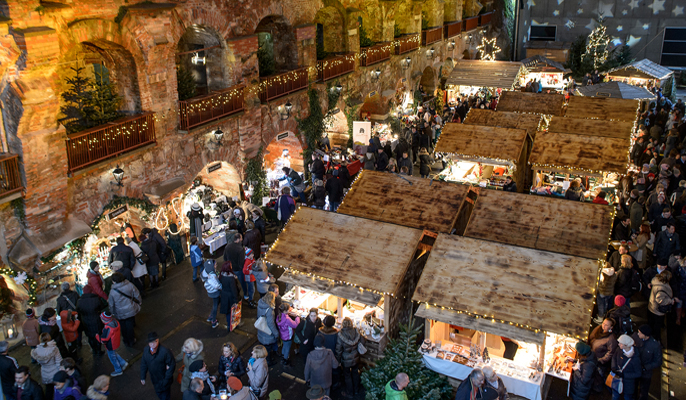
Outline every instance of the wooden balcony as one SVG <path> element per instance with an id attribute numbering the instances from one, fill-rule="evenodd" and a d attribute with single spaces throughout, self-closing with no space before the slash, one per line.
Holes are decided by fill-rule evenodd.
<path id="1" fill-rule="evenodd" d="M 479 24 L 477 25 L 482 26 L 489 25 L 491 21 L 493 15 L 493 11 L 479 15 Z"/>
<path id="2" fill-rule="evenodd" d="M 475 16 L 473 17 L 467 18 L 463 20 L 463 31 L 465 32 L 473 30 L 477 28 L 478 28 L 479 22 L 479 16 Z"/>
<path id="3" fill-rule="evenodd" d="M 405 35 L 400 37 L 396 39 L 395 44 L 395 54 L 399 55 L 418 49 L 420 45 L 420 40 L 419 35 L 415 34 L 411 34 L 409 35 Z"/>
<path id="4" fill-rule="evenodd" d="M 156 142 L 155 134 L 154 113 L 146 113 L 124 118 L 80 132 L 69 135 L 66 141 L 69 173 L 95 164 L 102 161 Z"/>
<path id="5" fill-rule="evenodd" d="M 426 29 L 427 30 L 422 30 L 421 35 L 421 40 L 422 46 L 429 45 L 441 41 L 443 38 L 443 27 L 439 27 Z"/>
<path id="6" fill-rule="evenodd" d="M 391 44 L 388 42 L 377 43 L 376 45 L 361 49 L 360 56 L 360 66 L 370 66 L 390 59 L 391 53 Z"/>
<path id="7" fill-rule="evenodd" d="M 267 102 L 272 100 L 307 88 L 308 84 L 308 71 L 306 67 L 262 78 L 260 78 L 260 85 L 261 89 L 259 95 L 261 102 Z"/>
<path id="8" fill-rule="evenodd" d="M 190 99 L 179 102 L 180 130 L 188 130 L 215 120 L 243 111 L 244 85 L 236 85 L 231 87 L 217 91 L 214 91 L 206 95 L 194 97 Z"/>
<path id="9" fill-rule="evenodd" d="M 449 22 L 444 25 L 444 38 L 448 39 L 454 37 L 458 35 L 462 32 L 462 29 L 463 21 L 456 21 L 452 22 Z"/>
<path id="10" fill-rule="evenodd" d="M 341 55 L 330 57 L 317 61 L 318 81 L 327 81 L 354 71 L 355 67 L 355 60 L 354 53 L 347 53 Z"/>
<path id="11" fill-rule="evenodd" d="M 19 161 L 18 163 L 19 156 L 15 154 L 4 153 L 0 155 L 0 198 L 11 195 L 11 194 L 21 192 L 23 189 L 19 167 Z"/>

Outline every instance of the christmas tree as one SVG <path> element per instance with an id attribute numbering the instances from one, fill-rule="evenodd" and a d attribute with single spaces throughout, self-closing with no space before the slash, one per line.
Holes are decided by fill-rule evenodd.
<path id="1" fill-rule="evenodd" d="M 85 110 L 87 117 L 94 127 L 118 119 L 121 115 L 119 108 L 121 101 L 121 97 L 117 95 L 116 91 L 112 82 L 110 81 L 106 70 L 95 73 L 96 78 L 91 97 Z"/>
<path id="2" fill-rule="evenodd" d="M 597 69 L 607 61 L 609 53 L 608 50 L 608 46 L 610 42 L 610 37 L 607 35 L 606 28 L 602 23 L 602 18 L 599 22 L 599 26 L 592 31 L 588 38 L 588 42 L 586 46 L 586 50 L 582 57 L 584 61 L 590 60 L 593 64 L 593 68 Z"/>
<path id="3" fill-rule="evenodd" d="M 422 326 L 414 326 L 414 320 L 410 319 L 409 325 L 400 325 L 400 331 L 398 339 L 391 340 L 384 351 L 384 357 L 377 362 L 375 367 L 364 372 L 361 377 L 362 383 L 366 390 L 365 400 L 385 400 L 385 385 L 399 373 L 406 373 L 410 379 L 410 383 L 405 389 L 409 399 L 418 400 L 427 400 L 452 399 L 453 388 L 446 379 L 441 377 L 436 373 L 426 368 L 422 360 L 422 354 L 418 352 L 418 346 L 415 342 Z"/>
<path id="4" fill-rule="evenodd" d="M 186 68 L 182 65 L 177 65 L 177 91 L 179 96 L 179 100 L 183 101 L 193 97 L 196 95 L 196 85 L 195 80 L 191 72 Z"/>
<path id="5" fill-rule="evenodd" d="M 65 116 L 61 121 L 67 130 L 67 134 L 78 132 L 92 126 L 88 120 L 85 111 L 92 96 L 92 82 L 87 78 L 82 75 L 83 67 L 70 68 L 76 73 L 74 77 L 65 79 L 69 88 L 61 94 L 65 105 L 60 107 L 60 112 Z"/>

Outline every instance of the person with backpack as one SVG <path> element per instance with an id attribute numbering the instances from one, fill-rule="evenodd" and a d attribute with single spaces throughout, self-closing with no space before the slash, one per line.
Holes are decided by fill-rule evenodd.
<path id="1" fill-rule="evenodd" d="M 189 250 L 192 268 L 193 272 L 192 279 L 193 283 L 197 282 L 199 278 L 197 273 L 200 268 L 202 268 L 203 260 L 202 252 L 198 244 L 198 238 L 195 236 L 190 236 L 190 245 L 191 245 Z"/>
<path id="2" fill-rule="evenodd" d="M 631 317 L 631 310 L 626 304 L 626 299 L 621 295 L 617 295 L 614 301 L 615 307 L 608 311 L 607 316 L 615 321 L 615 335 L 627 334 L 631 335 L 633 332 Z"/>
<path id="3" fill-rule="evenodd" d="M 615 285 L 615 295 L 622 295 L 625 299 L 625 303 L 630 309 L 630 298 L 641 289 L 641 281 L 639 273 L 634 269 L 632 267 L 632 259 L 630 255 L 624 254 L 621 258 L 621 262 L 619 270 L 617 273 L 617 279 Z"/>
<path id="4" fill-rule="evenodd" d="M 221 291 L 222 287 L 216 272 L 215 269 L 215 260 L 209 259 L 204 262 L 204 269 L 201 275 L 204 282 L 204 286 L 209 296 L 213 301 L 213 306 L 209 318 L 206 320 L 212 324 L 212 328 L 216 328 L 219 324 L 217 318 L 217 312 L 219 307 Z"/>
<path id="5" fill-rule="evenodd" d="M 121 328 L 119 322 L 113 317 L 111 313 L 104 311 L 99 315 L 104 326 L 101 334 L 96 336 L 99 342 L 105 345 L 108 356 L 115 370 L 110 376 L 114 377 L 122 375 L 124 370 L 130 365 L 116 352 L 120 345 Z"/>
<path id="6" fill-rule="evenodd" d="M 134 332 L 135 320 L 135 316 L 140 311 L 142 303 L 142 299 L 138 289 L 119 272 L 115 272 L 112 277 L 113 283 L 108 301 L 111 313 L 114 317 L 121 325 L 121 332 L 124 343 L 127 347 L 133 347 L 136 341 Z"/>
<path id="7" fill-rule="evenodd" d="M 652 330 L 653 335 L 659 341 L 661 337 L 661 332 L 665 322 L 665 315 L 672 311 L 674 304 L 681 304 L 681 300 L 673 296 L 672 288 L 669 284 L 672 275 L 670 271 L 666 270 L 654 277 L 651 282 L 651 288 L 648 307 L 648 323 Z"/>

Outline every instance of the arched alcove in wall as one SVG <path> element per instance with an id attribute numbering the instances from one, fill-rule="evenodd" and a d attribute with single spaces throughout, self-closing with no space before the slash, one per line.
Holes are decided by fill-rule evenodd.
<path id="1" fill-rule="evenodd" d="M 298 65 L 298 56 L 295 31 L 286 18 L 280 15 L 270 15 L 263 18 L 256 27 L 255 32 L 258 36 L 258 60 L 260 71 L 260 76 L 267 76 L 279 72 L 296 69 Z"/>
<path id="2" fill-rule="evenodd" d="M 420 84 L 423 88 L 424 93 L 429 97 L 434 96 L 436 87 L 436 74 L 431 66 L 427 66 L 423 71 L 422 76 L 420 80 Z"/>
<path id="3" fill-rule="evenodd" d="M 226 78 L 230 76 L 225 55 L 226 47 L 224 41 L 218 33 L 211 27 L 196 24 L 188 27 L 178 42 L 176 53 L 177 77 L 179 81 L 179 90 L 182 91 L 181 87 L 184 72 L 190 73 L 195 84 L 195 96 L 203 95 L 215 90 L 223 89 L 229 86 Z M 185 100 L 189 96 L 179 92 L 180 99 Z"/>
<path id="4" fill-rule="evenodd" d="M 288 166 L 299 172 L 304 172 L 304 166 L 302 154 L 303 150 L 301 142 L 293 132 L 287 131 L 277 134 L 267 147 L 264 156 L 265 169 L 280 170 L 284 166 Z"/>

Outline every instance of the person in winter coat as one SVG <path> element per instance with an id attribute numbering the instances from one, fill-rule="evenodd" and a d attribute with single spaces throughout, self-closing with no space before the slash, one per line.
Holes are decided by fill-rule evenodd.
<path id="1" fill-rule="evenodd" d="M 325 347 L 325 341 L 323 336 L 319 335 L 314 338 L 314 350 L 308 354 L 304 373 L 305 379 L 311 386 L 320 385 L 325 391 L 328 396 L 330 393 L 330 388 L 332 385 L 332 371 L 340 366 L 331 350 Z"/>
<path id="2" fill-rule="evenodd" d="M 113 317 L 111 313 L 105 311 L 101 313 L 100 317 L 104 326 L 102 332 L 96 337 L 105 347 L 109 358 L 114 368 L 114 372 L 109 375 L 113 377 L 122 375 L 124 370 L 128 367 L 128 363 L 116 352 L 120 346 L 121 332 L 121 327 L 118 321 Z"/>
<path id="3" fill-rule="evenodd" d="M 17 392 L 13 388 L 13 384 L 18 365 L 16 359 L 7 355 L 9 347 L 9 342 L 2 340 L 4 341 L 0 341 L 0 383 L 2 387 L 2 392 L 7 395 L 7 399 L 10 400 L 14 398 L 12 394 Z"/>
<path id="4" fill-rule="evenodd" d="M 643 221 L 645 197 L 640 196 L 637 201 L 633 202 L 629 208 L 631 228 L 633 231 L 638 232 L 640 228 Z"/>
<path id="5" fill-rule="evenodd" d="M 176 362 L 170 350 L 165 347 L 160 345 L 157 333 L 152 332 L 148 334 L 148 345 L 143 351 L 141 361 L 140 378 L 142 386 L 146 384 L 146 376 L 149 371 L 156 394 L 160 400 L 170 400 L 171 396 L 171 387 L 176 367 Z"/>
<path id="6" fill-rule="evenodd" d="M 44 395 L 41 386 L 34 380 L 30 378 L 30 372 L 28 366 L 20 366 L 17 370 L 13 381 L 10 382 L 14 383 L 10 392 L 5 393 L 8 400 L 12 399 L 23 400 L 44 400 Z M 49 394 L 48 398 L 52 398 L 52 394 Z"/>
<path id="7" fill-rule="evenodd" d="M 39 321 L 35 317 L 34 310 L 31 308 L 29 308 L 25 311 L 26 319 L 22 327 L 22 331 L 24 335 L 26 345 L 33 349 L 39 344 L 40 328 Z M 32 363 L 36 363 L 36 361 L 32 359 Z M 0 376 L 0 381 L 4 378 Z"/>
<path id="8" fill-rule="evenodd" d="M 323 322 L 323 326 L 318 330 L 318 335 L 324 337 L 324 347 L 330 350 L 335 353 L 337 341 L 337 337 L 339 330 L 334 327 L 336 321 L 335 317 L 329 315 L 324 318 Z"/>
<path id="9" fill-rule="evenodd" d="M 345 397 L 352 397 L 359 393 L 360 385 L 360 377 L 358 368 L 359 360 L 358 345 L 362 337 L 355 328 L 351 319 L 347 317 L 343 320 L 341 330 L 337 333 L 338 337 L 336 343 L 335 354 L 337 359 L 341 365 L 346 388 L 341 394 Z"/>
<path id="10" fill-rule="evenodd" d="M 141 233 L 141 237 L 142 241 L 140 245 L 140 250 L 148 256 L 148 260 L 146 264 L 147 271 L 150 278 L 150 287 L 155 288 L 159 287 L 159 266 L 160 262 L 159 253 L 159 245 L 154 239 L 152 234 L 150 232 L 146 233 Z"/>
<path id="11" fill-rule="evenodd" d="M 658 368 L 662 365 L 662 349 L 659 341 L 652 337 L 652 330 L 649 325 L 645 324 L 638 328 L 638 331 L 631 336 L 634 341 L 634 347 L 640 357 L 642 368 L 642 374 L 639 380 L 640 386 L 640 391 L 639 400 L 649 399 L 649 391 L 654 370 Z"/>
<path id="12" fill-rule="evenodd" d="M 656 234 L 656 238 L 653 250 L 653 254 L 656 259 L 668 259 L 671 254 L 680 250 L 680 237 L 676 232 L 676 228 L 674 222 L 668 222 L 666 225 L 666 229 L 661 231 Z"/>
<path id="13" fill-rule="evenodd" d="M 59 316 L 62 310 L 67 310 L 76 311 L 76 305 L 79 299 L 79 294 L 71 290 L 71 285 L 67 282 L 63 282 L 61 285 L 61 289 L 62 291 L 60 295 L 57 299 L 56 311 Z"/>
<path id="14" fill-rule="evenodd" d="M 651 287 L 648 306 L 648 324 L 651 326 L 653 335 L 659 340 L 661 337 L 661 331 L 664 326 L 665 314 L 681 302 L 679 299 L 673 296 L 673 292 L 670 283 L 672 275 L 669 270 L 665 270 L 654 277 L 651 282 Z"/>
<path id="15" fill-rule="evenodd" d="M 212 328 L 216 328 L 219 324 L 217 318 L 217 312 L 219 308 L 221 291 L 222 287 L 215 269 L 215 259 L 209 259 L 204 262 L 204 269 L 201 275 L 204 282 L 204 286 L 208 295 L 213 301 L 213 307 L 207 321 L 212 324 Z"/>
<path id="16" fill-rule="evenodd" d="M 492 388 L 486 385 L 485 384 L 485 378 L 481 369 L 475 367 L 469 375 L 458 387 L 455 400 L 474 400 L 478 399 L 489 400 L 496 400 L 498 397 L 498 393 Z M 387 395 L 386 399 L 389 399 L 387 389 Z"/>
<path id="17" fill-rule="evenodd" d="M 46 385 L 46 390 L 48 393 L 48 399 L 52 399 L 53 387 L 52 379 L 59 369 L 62 358 L 54 340 L 52 338 L 49 333 L 41 333 L 40 338 L 41 344 L 31 351 L 31 356 L 38 361 L 41 367 L 41 377 L 42 383 Z"/>
<path id="18" fill-rule="evenodd" d="M 398 168 L 407 167 L 409 176 L 412 176 L 413 172 L 413 167 L 414 167 L 412 162 L 409 158 L 408 153 L 407 151 L 404 151 L 398 161 Z"/>
<path id="19" fill-rule="evenodd" d="M 183 392 L 182 400 L 204 400 L 202 394 L 204 391 L 205 386 L 203 380 L 200 378 L 195 378 L 191 380 L 191 381 L 187 390 Z"/>
<path id="20" fill-rule="evenodd" d="M 604 385 L 605 379 L 610 369 L 613 356 L 617 350 L 617 340 L 613 332 L 615 321 L 611 319 L 605 318 L 602 323 L 593 330 L 589 338 L 589 343 L 596 357 L 598 365 L 597 372 L 594 379 L 594 390 L 601 391 Z"/>
<path id="21" fill-rule="evenodd" d="M 617 278 L 614 291 L 615 295 L 622 295 L 628 301 L 634 293 L 633 285 L 634 275 L 639 273 L 632 268 L 631 256 L 625 253 L 621 258 L 620 266 L 618 272 L 616 270 Z"/>
<path id="22" fill-rule="evenodd" d="M 255 277 L 253 274 L 253 269 L 255 265 L 252 249 L 246 247 L 245 252 L 245 259 L 242 271 L 245 286 L 244 294 L 244 299 L 248 304 L 249 307 L 254 308 L 257 306 L 254 302 L 255 281 L 256 281 Z"/>
<path id="23" fill-rule="evenodd" d="M 193 283 L 197 282 L 199 278 L 198 277 L 197 271 L 201 269 L 203 264 L 203 259 L 202 252 L 198 244 L 198 240 L 196 236 L 190 236 L 190 247 L 189 251 L 193 273 L 192 278 Z"/>
<path id="24" fill-rule="evenodd" d="M 91 287 L 87 285 L 83 289 L 83 294 L 77 303 L 77 313 L 78 311 L 82 323 L 81 326 L 87 336 L 93 355 L 99 356 L 103 354 L 100 343 L 96 339 L 96 335 L 102 330 L 102 323 L 99 316 L 104 307 L 99 296 L 93 292 Z"/>
<path id="25" fill-rule="evenodd" d="M 490 388 L 494 390 L 498 395 L 497 400 L 509 400 L 509 395 L 505 386 L 501 378 L 497 376 L 497 375 L 491 366 L 485 365 L 482 370 L 485 380 L 485 386 Z"/>
<path id="26" fill-rule="evenodd" d="M 232 400 L 253 400 L 254 397 L 250 390 L 250 386 L 244 386 L 241 381 L 241 380 L 235 377 L 230 377 L 227 381 L 227 388 L 230 393 L 229 393 Z"/>
<path id="27" fill-rule="evenodd" d="M 262 298 L 268 291 L 269 287 L 272 282 L 268 269 L 266 265 L 262 260 L 257 260 L 259 261 L 255 262 L 252 271 L 252 275 L 254 276 L 256 285 L 257 291 Z"/>
<path id="28" fill-rule="evenodd" d="M 614 300 L 614 307 L 607 312 L 606 317 L 615 321 L 614 331 L 615 335 L 628 334 L 634 333 L 631 321 L 631 312 L 630 308 L 626 303 L 626 299 L 621 295 L 617 295 Z"/>
<path id="29" fill-rule="evenodd" d="M 326 191 L 323 180 L 318 179 L 314 181 L 313 195 L 314 201 L 314 206 L 318 209 L 323 210 L 326 204 Z"/>
<path id="30" fill-rule="evenodd" d="M 113 273 L 117 273 L 121 274 L 124 278 L 124 279 L 133 284 L 135 280 L 130 269 L 123 266 L 121 262 L 122 261 L 114 261 L 110 266 L 110 267 L 113 272 Z"/>
<path id="31" fill-rule="evenodd" d="M 161 278 L 162 280 L 166 279 L 166 275 L 167 261 L 169 253 L 166 241 L 156 228 L 148 229 L 150 228 L 144 228 L 142 232 L 147 235 L 152 237 L 152 239 L 156 242 L 157 246 L 157 251 L 158 257 L 160 261 L 161 271 Z"/>
<path id="32" fill-rule="evenodd" d="M 65 371 L 58 371 L 53 377 L 53 383 L 54 387 L 53 400 L 67 400 L 68 396 L 73 396 L 74 399 L 80 399 L 82 395 L 79 387 L 74 384 L 72 380 Z"/>
<path id="33" fill-rule="evenodd" d="M 220 308 L 219 312 L 226 316 L 228 332 L 231 332 L 231 312 L 233 305 L 239 303 L 241 300 L 238 287 L 238 278 L 233 274 L 231 263 L 227 261 L 222 266 L 220 273 L 219 280 L 221 285 L 220 300 Z"/>
<path id="34" fill-rule="evenodd" d="M 58 349 L 63 357 L 67 357 L 68 352 L 57 322 L 57 316 L 54 308 L 46 308 L 43 313 L 39 321 L 41 333 L 48 333 L 52 337 L 55 342 Z"/>
<path id="35" fill-rule="evenodd" d="M 419 152 L 420 170 L 420 174 L 422 178 L 427 178 L 431 171 L 431 166 L 433 163 L 431 157 L 426 148 L 422 147 Z"/>
<path id="36" fill-rule="evenodd" d="M 135 320 L 135 316 L 140 310 L 142 303 L 142 299 L 138 290 L 132 283 L 125 279 L 122 274 L 115 272 L 112 277 L 113 284 L 110 292 L 109 303 L 110 311 L 114 317 L 121 325 L 121 332 L 124 343 L 127 347 L 133 347 L 136 341 L 134 332 Z"/>
<path id="37" fill-rule="evenodd" d="M 85 379 L 76 365 L 76 361 L 71 358 L 64 358 L 60 364 L 60 370 L 65 372 L 72 381 L 74 386 L 78 387 L 83 392 L 88 386 Z"/>
<path id="38" fill-rule="evenodd" d="M 143 292 L 145 285 L 144 286 L 145 279 L 145 275 L 147 275 L 147 267 L 145 264 L 141 263 L 140 258 L 143 254 L 138 244 L 131 239 L 127 237 L 125 240 L 126 244 L 133 250 L 136 261 L 134 266 L 131 271 L 134 278 L 134 285 L 138 288 L 139 292 Z"/>
<path id="39" fill-rule="evenodd" d="M 181 388 L 181 392 L 185 391 L 190 383 L 191 379 L 191 373 L 189 368 L 192 363 L 196 361 L 204 361 L 205 354 L 204 353 L 204 345 L 202 341 L 194 338 L 187 338 L 184 342 L 181 352 L 176 356 L 175 361 L 178 362 L 183 362 L 184 368 L 182 373 Z"/>
<path id="40" fill-rule="evenodd" d="M 127 246 L 123 237 L 117 237 L 115 246 L 111 248 L 108 259 L 108 265 L 110 265 L 115 261 L 120 261 L 124 267 L 129 269 L 133 269 L 135 262 L 135 258 L 134 253 L 131 247 Z"/>
<path id="41" fill-rule="evenodd" d="M 94 381 L 93 385 L 89 386 L 86 392 L 86 396 L 88 400 L 107 400 L 107 398 L 109 393 L 110 377 L 106 375 L 100 375 Z"/>
<path id="42" fill-rule="evenodd" d="M 325 190 L 329 198 L 330 211 L 335 212 L 340 204 L 343 196 L 343 184 L 339 176 L 339 170 L 335 169 L 333 171 L 333 177 L 326 180 Z M 338 169 L 346 169 L 347 172 L 346 167 L 342 166 Z"/>
<path id="43" fill-rule="evenodd" d="M 376 171 L 384 172 L 388 166 L 389 160 L 388 155 L 384 152 L 383 148 L 378 148 L 377 150 L 378 154 L 376 156 L 375 167 Z"/>
<path id="44" fill-rule="evenodd" d="M 570 397 L 574 400 L 588 400 L 593 384 L 593 377 L 597 367 L 597 359 L 590 346 L 583 342 L 579 341 L 576 345 L 575 348 L 579 356 L 579 361 L 573 368 L 571 379 L 571 388 Z"/>
<path id="45" fill-rule="evenodd" d="M 322 321 L 318 316 L 318 308 L 311 308 L 307 318 L 301 321 L 295 331 L 297 337 L 300 344 L 300 353 L 306 361 L 308 353 L 314 349 L 314 339 L 319 329 L 322 325 Z"/>
<path id="46" fill-rule="evenodd" d="M 513 192 L 517 192 L 517 189 L 516 182 L 514 182 L 511 176 L 507 176 L 505 180 L 505 184 L 503 185 L 503 189 L 504 191 Z"/>
<path id="47" fill-rule="evenodd" d="M 282 227 L 284 226 L 296 209 L 295 202 L 294 198 L 290 196 L 291 190 L 289 187 L 284 187 L 281 191 L 282 194 L 277 199 L 275 208 L 277 212 L 277 217 Z"/>
<path id="48" fill-rule="evenodd" d="M 619 351 L 615 352 L 612 359 L 611 368 L 613 375 L 613 380 L 621 378 L 623 382 L 623 390 L 622 394 L 626 400 L 633 400 L 637 381 L 642 375 L 642 367 L 640 357 L 634 346 L 634 341 L 629 335 L 621 335 L 618 340 L 619 346 Z M 613 400 L 619 400 L 620 395 L 613 382 L 612 389 L 612 396 Z"/>
<path id="49" fill-rule="evenodd" d="M 598 285 L 598 294 L 597 298 L 598 312 L 596 323 L 600 324 L 613 303 L 615 284 L 618 276 L 613 268 L 607 263 L 605 263 L 604 267 L 601 271 L 600 279 Z"/>
<path id="50" fill-rule="evenodd" d="M 246 370 L 239 352 L 235 345 L 230 342 L 225 342 L 222 347 L 222 354 L 219 359 L 218 370 L 220 377 L 235 377 L 239 378 L 246 374 Z M 223 382 L 226 379 L 222 379 Z"/>
<path id="51" fill-rule="evenodd" d="M 75 311 L 63 310 L 60 314 L 62 328 L 63 328 L 64 337 L 67 343 L 68 353 L 71 356 L 76 356 L 77 346 L 77 342 L 79 331 L 79 327 L 81 322 L 77 318 L 77 314 Z"/>
<path id="52" fill-rule="evenodd" d="M 295 320 L 288 314 L 289 308 L 289 304 L 281 303 L 279 306 L 276 318 L 276 323 L 279 330 L 279 334 L 282 342 L 282 365 L 288 365 L 289 363 L 291 346 L 294 336 L 294 331 L 300 323 L 300 318 L 296 316 Z"/>
<path id="53" fill-rule="evenodd" d="M 316 180 L 323 180 L 325 172 L 325 167 L 319 155 L 313 152 L 312 157 L 312 162 L 310 165 L 310 171 L 313 177 L 313 181 Z"/>
<path id="54" fill-rule="evenodd" d="M 180 231 L 175 223 L 171 223 L 165 233 L 169 247 L 171 248 L 174 256 L 174 263 L 177 264 L 181 263 L 185 257 L 184 251 L 182 245 L 182 240 L 181 236 Z"/>
<path id="55" fill-rule="evenodd" d="M 276 363 L 276 359 L 278 352 L 278 345 L 279 331 L 275 321 L 275 296 L 273 292 L 267 292 L 265 296 L 260 299 L 257 305 L 257 318 L 263 317 L 265 318 L 270 332 L 268 333 L 258 329 L 257 334 L 258 341 L 268 350 L 268 362 L 271 366 Z"/>
<path id="56" fill-rule="evenodd" d="M 583 195 L 580 183 L 581 182 L 575 179 L 570 182 L 570 186 L 569 187 L 565 192 L 565 199 L 577 201 L 581 200 Z"/>
<path id="57" fill-rule="evenodd" d="M 256 345 L 252 351 L 252 356 L 247 365 L 247 373 L 251 391 L 259 398 L 266 395 L 268 390 L 269 376 L 269 368 L 266 359 L 268 353 L 265 347 L 261 345 Z"/>
<path id="58" fill-rule="evenodd" d="M 261 244 L 264 239 L 261 235 L 260 231 L 255 228 L 255 224 L 251 221 L 247 221 L 245 225 L 246 225 L 246 231 L 244 235 L 243 241 L 243 245 L 245 248 L 249 248 L 253 250 L 254 258 L 256 260 L 260 259 L 261 255 Z"/>
<path id="59" fill-rule="evenodd" d="M 104 283 L 101 275 L 99 272 L 99 264 L 95 261 L 91 261 L 89 271 L 88 269 L 87 274 L 88 285 L 92 288 L 93 292 L 102 298 L 106 301 L 108 300 L 108 295 L 103 291 Z"/>

